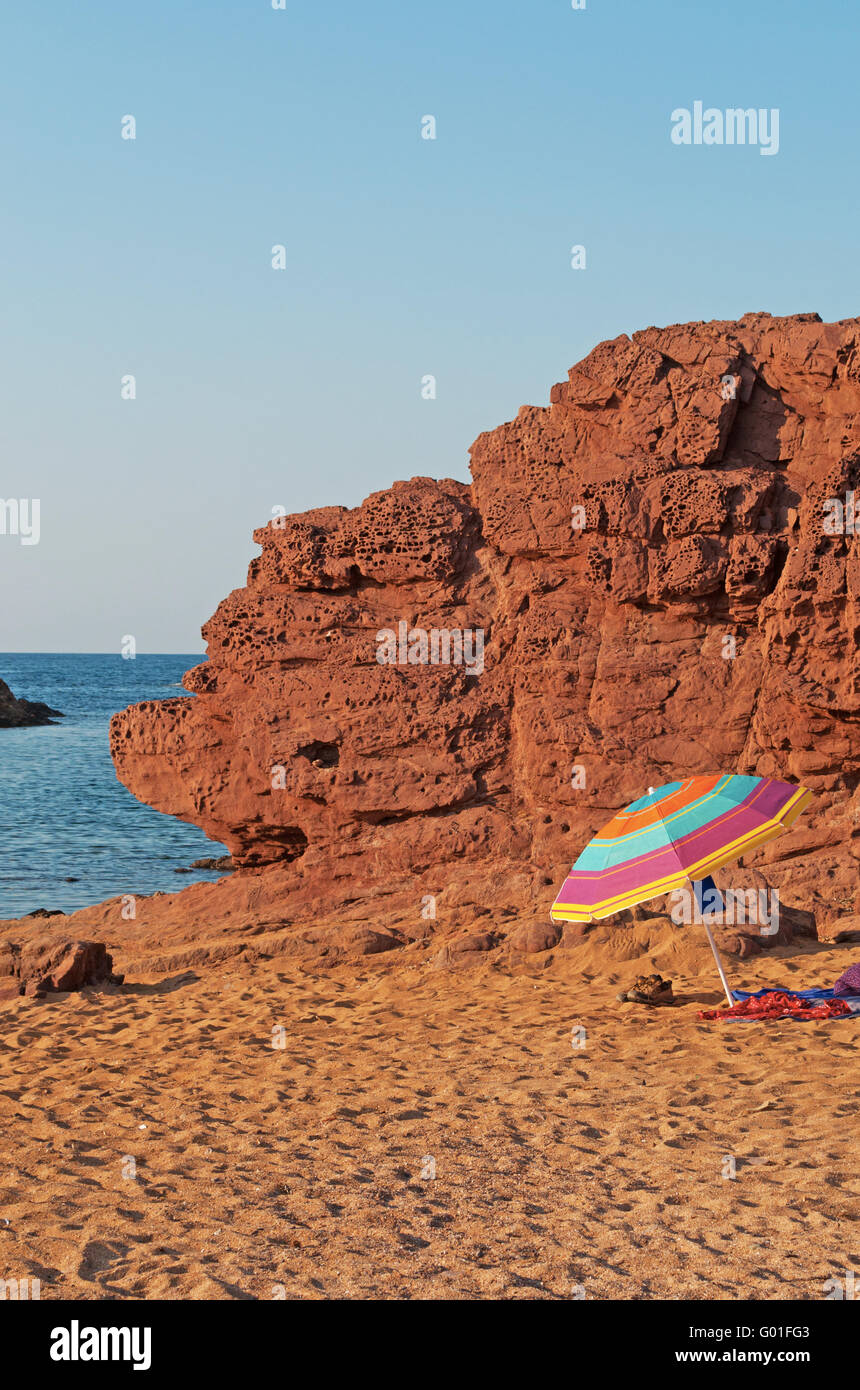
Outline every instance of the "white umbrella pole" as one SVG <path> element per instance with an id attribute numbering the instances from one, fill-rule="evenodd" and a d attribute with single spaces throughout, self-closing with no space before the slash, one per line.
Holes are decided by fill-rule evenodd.
<path id="1" fill-rule="evenodd" d="M 725 992 L 729 1005 L 735 1004 L 721 959 L 710 927 L 706 919 L 703 904 L 704 894 L 709 891 L 719 893 L 712 877 L 709 876 L 702 881 L 693 881 L 693 889 L 703 920 L 703 924 Z"/>

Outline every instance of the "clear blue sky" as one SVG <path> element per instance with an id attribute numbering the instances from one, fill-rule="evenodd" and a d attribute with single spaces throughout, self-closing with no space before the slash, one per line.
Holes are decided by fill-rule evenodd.
<path id="1" fill-rule="evenodd" d="M 3 195 L 0 210 L 4 310 L 0 338 L 1 497 L 41 498 L 41 543 L 0 535 L 0 650 L 118 651 L 124 634 L 135 634 L 139 651 L 202 651 L 199 628 L 257 553 L 249 535 L 280 504 L 292 512 L 330 503 L 353 504 L 396 479 L 422 474 L 468 479 L 467 448 L 479 432 L 512 417 L 522 403 L 547 403 L 549 387 L 598 341 L 654 323 L 814 310 L 831 319 L 857 314 L 859 13 L 855 0 L 778 0 L 700 5 L 687 0 L 588 0 L 585 12 L 562 0 L 288 0 L 285 12 L 265 0 L 46 0 L 6 7 L 0 25 Z M 780 108 L 780 150 L 673 145 L 670 112 L 699 100 L 715 107 Z M 570 246 L 587 246 L 587 270 L 570 269 Z M 120 377 L 135 374 L 137 400 L 120 400 Z M 421 400 L 421 377 L 437 376 L 437 400 Z M 271 269 L 271 247 L 286 246 L 287 270 Z M 420 139 L 420 119 L 436 117 L 437 140 Z M 121 118 L 136 118 L 137 140 L 121 140 Z"/>

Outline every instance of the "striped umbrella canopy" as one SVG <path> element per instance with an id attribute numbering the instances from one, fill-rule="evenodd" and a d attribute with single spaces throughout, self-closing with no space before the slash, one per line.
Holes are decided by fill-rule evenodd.
<path id="1" fill-rule="evenodd" d="M 716 870 L 773 839 L 790 827 L 812 798 L 807 789 L 769 778 L 729 774 L 690 777 L 652 790 L 616 814 L 583 851 L 566 879 L 550 912 L 553 922 L 593 922 L 691 883 L 696 886 Z"/>

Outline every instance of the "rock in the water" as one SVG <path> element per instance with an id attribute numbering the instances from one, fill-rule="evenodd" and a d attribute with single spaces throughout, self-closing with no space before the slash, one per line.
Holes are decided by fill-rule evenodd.
<path id="1" fill-rule="evenodd" d="M 57 718 L 64 717 L 62 713 L 41 702 L 31 702 L 24 699 L 16 698 L 6 683 L 0 679 L 0 728 L 27 727 L 53 724 Z"/>

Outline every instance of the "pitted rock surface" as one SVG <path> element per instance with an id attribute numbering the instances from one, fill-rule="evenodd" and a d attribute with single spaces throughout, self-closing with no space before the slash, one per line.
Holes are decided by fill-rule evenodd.
<path id="1" fill-rule="evenodd" d="M 452 929 L 491 909 L 481 928 L 494 931 L 505 908 L 542 922 L 566 872 L 591 834 L 648 786 L 714 770 L 769 775 L 806 784 L 816 799 L 795 828 L 751 859 L 787 905 L 829 922 L 860 911 L 860 536 L 824 534 L 824 504 L 855 491 L 860 534 L 860 319 L 825 325 L 813 313 L 778 319 L 758 312 L 740 320 L 653 328 L 600 345 L 551 391 L 549 407 L 523 407 L 514 421 L 481 435 L 472 448 L 473 485 L 417 478 L 373 495 L 358 508 L 329 507 L 274 521 L 254 534 L 263 551 L 250 565 L 247 586 L 226 598 L 204 629 L 209 659 L 185 679 L 195 697 L 136 705 L 112 720 L 112 751 L 119 778 L 143 801 L 196 824 L 229 847 L 239 872 L 215 889 L 235 901 L 250 870 L 258 897 L 274 890 L 314 914 L 339 904 L 379 906 L 397 892 L 439 902 L 427 931 Z M 484 672 L 461 665 L 380 665 L 377 635 L 404 620 L 411 629 L 484 630 Z M 534 928 L 517 937 L 519 950 L 545 950 L 550 941 Z"/>

